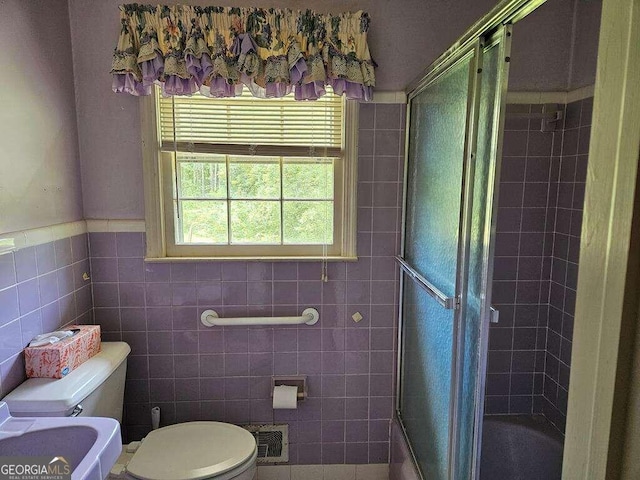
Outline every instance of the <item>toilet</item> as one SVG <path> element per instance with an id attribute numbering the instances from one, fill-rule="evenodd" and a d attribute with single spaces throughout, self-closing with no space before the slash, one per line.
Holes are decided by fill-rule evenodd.
<path id="1" fill-rule="evenodd" d="M 241 427 L 221 422 L 188 422 L 160 428 L 151 432 L 140 442 L 133 442 L 123 447 L 122 455 L 112 469 L 108 479 L 148 480 L 255 480 L 257 449 L 253 435 Z M 127 357 L 131 349 L 125 342 L 103 342 L 99 353 L 61 379 L 35 378 L 28 379 L 4 398 L 13 417 L 71 416 L 97 416 L 114 418 L 120 422 L 122 418 Z"/>

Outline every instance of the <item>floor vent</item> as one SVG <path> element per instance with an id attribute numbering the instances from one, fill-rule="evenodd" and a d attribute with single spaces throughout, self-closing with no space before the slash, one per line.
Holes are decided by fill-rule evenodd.
<path id="1" fill-rule="evenodd" d="M 289 458 L 288 451 L 288 425 L 283 424 L 277 425 L 248 425 L 243 427 L 255 436 L 258 449 L 257 460 L 258 464 L 271 463 L 283 463 L 288 462 Z"/>

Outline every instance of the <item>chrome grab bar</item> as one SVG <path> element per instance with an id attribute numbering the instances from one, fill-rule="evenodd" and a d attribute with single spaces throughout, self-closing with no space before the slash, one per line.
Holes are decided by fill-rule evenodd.
<path id="1" fill-rule="evenodd" d="M 431 296 L 442 306 L 446 309 L 455 310 L 459 308 L 459 300 L 457 296 L 453 297 L 448 297 L 412 268 L 404 259 L 397 255 L 395 259 L 402 269 L 405 272 L 415 280 L 421 288 L 427 292 Z"/>

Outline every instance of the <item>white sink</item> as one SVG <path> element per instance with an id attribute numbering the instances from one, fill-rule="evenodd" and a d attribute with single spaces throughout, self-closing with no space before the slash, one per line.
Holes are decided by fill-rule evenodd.
<path id="1" fill-rule="evenodd" d="M 101 480 L 105 479 L 121 452 L 122 447 L 119 424 L 115 419 L 96 417 L 11 417 L 6 403 L 0 401 L 0 451 L 3 457 L 20 456 L 38 456 L 63 457 L 72 469 L 71 480 Z"/>

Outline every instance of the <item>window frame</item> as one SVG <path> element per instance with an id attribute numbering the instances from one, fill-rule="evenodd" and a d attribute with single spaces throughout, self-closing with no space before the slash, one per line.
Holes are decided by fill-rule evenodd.
<path id="1" fill-rule="evenodd" d="M 173 202 L 173 175 L 169 173 L 174 164 L 173 154 L 161 150 L 160 126 L 158 121 L 159 99 L 156 87 L 154 94 L 141 98 L 140 103 L 145 210 L 146 261 L 232 260 L 301 261 L 309 260 L 352 261 L 356 260 L 357 167 L 358 149 L 357 143 L 359 102 L 350 100 L 345 101 L 342 142 L 342 154 L 334 171 L 334 244 L 325 251 L 322 245 L 176 245 L 174 233 Z"/>

